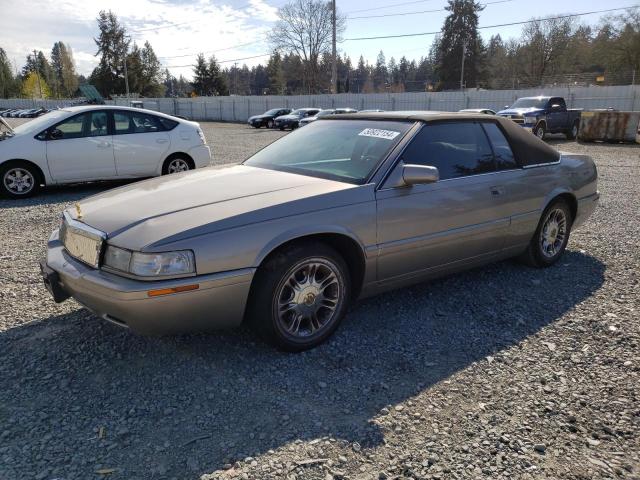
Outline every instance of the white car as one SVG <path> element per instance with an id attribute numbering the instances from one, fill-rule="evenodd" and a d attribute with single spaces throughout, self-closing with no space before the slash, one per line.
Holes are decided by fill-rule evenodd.
<path id="1" fill-rule="evenodd" d="M 184 171 L 209 165 L 211 154 L 204 135 L 198 123 L 143 109 L 111 106 L 79 106 L 56 110 L 12 129 L 2 120 L 5 132 L 0 132 L 0 194 L 14 198 L 23 198 L 33 195 L 43 185 L 48 185 L 101 180 L 148 177 Z"/>

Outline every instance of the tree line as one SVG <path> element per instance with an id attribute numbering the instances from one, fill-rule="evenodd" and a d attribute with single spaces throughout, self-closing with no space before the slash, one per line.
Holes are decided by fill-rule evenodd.
<path id="1" fill-rule="evenodd" d="M 533 19 L 524 25 L 518 38 L 503 39 L 499 33 L 485 41 L 479 33 L 478 17 L 484 7 L 475 0 L 448 0 L 447 14 L 441 30 L 419 59 L 387 57 L 381 50 L 373 64 L 361 57 L 355 62 L 344 53 L 336 58 L 338 75 L 337 92 L 368 93 L 416 91 L 436 91 L 466 88 L 498 89 L 556 85 L 627 84 L 635 81 L 635 72 L 640 66 L 640 8 L 631 8 L 623 14 L 604 17 L 597 26 L 582 25 L 574 17 L 550 19 Z M 177 97 L 222 95 L 307 94 L 331 92 L 331 3 L 324 0 L 292 0 L 278 11 L 278 19 L 267 38 L 272 53 L 264 63 L 250 67 L 236 64 L 223 67 L 216 57 L 196 56 L 191 79 L 174 75 L 162 66 L 149 41 L 140 46 L 131 41 L 126 29 L 112 11 L 100 11 L 97 21 L 99 33 L 95 40 L 99 62 L 87 80 L 76 74 L 70 46 L 57 41 L 48 57 L 41 51 L 30 52 L 21 71 L 15 76 L 4 50 L 0 49 L 0 96 L 57 97 L 73 97 L 79 82 L 89 81 L 106 97 L 126 94 L 127 84 L 132 94 L 147 97 Z M 337 34 L 340 41 L 345 29 L 347 17 L 337 12 Z"/>

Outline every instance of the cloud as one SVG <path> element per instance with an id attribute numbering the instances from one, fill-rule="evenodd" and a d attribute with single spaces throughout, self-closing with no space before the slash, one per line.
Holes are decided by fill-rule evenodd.
<path id="1" fill-rule="evenodd" d="M 142 44 L 148 40 L 163 63 L 176 75 L 182 74 L 190 78 L 195 55 L 200 52 L 213 53 L 221 60 L 249 57 L 267 52 L 266 35 L 276 18 L 277 9 L 269 4 L 269 0 L 251 0 L 237 6 L 238 0 L 228 0 L 224 3 L 207 0 L 86 0 L 82 1 L 66 0 L 33 0 L 26 2 L 19 0 L 3 0 L 3 37 L 2 46 L 20 70 L 24 62 L 26 55 L 35 48 L 48 54 L 54 42 L 60 40 L 72 46 L 79 74 L 89 75 L 97 63 L 96 48 L 93 38 L 98 35 L 96 18 L 100 10 L 112 10 L 126 27 L 133 41 Z M 259 63 L 259 59 L 245 61 L 250 65 Z"/>

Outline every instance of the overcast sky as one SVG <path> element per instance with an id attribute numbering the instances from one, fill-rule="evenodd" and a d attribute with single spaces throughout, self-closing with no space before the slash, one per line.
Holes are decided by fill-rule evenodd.
<path id="1" fill-rule="evenodd" d="M 183 74 L 190 79 L 194 57 L 199 52 L 214 54 L 228 67 L 234 62 L 224 62 L 269 53 L 266 35 L 277 18 L 277 7 L 287 4 L 287 0 L 64 0 L 0 0 L 0 45 L 19 69 L 23 66 L 27 53 L 34 49 L 42 50 L 48 55 L 54 42 L 60 40 L 71 45 L 79 74 L 89 75 L 97 63 L 94 39 L 97 34 L 97 14 L 102 9 L 111 9 L 127 27 L 133 39 L 141 44 L 148 39 L 162 62 L 175 75 Z M 438 31 L 447 13 L 443 10 L 447 0 L 337 0 L 338 7 L 348 18 L 344 39 L 360 37 Z M 480 26 L 522 21 L 532 18 L 637 5 L 638 0 L 481 0 L 486 6 L 480 17 Z M 369 62 L 374 62 L 378 53 L 382 48 L 388 61 L 392 56 L 398 59 L 404 55 L 410 59 L 418 59 L 428 52 L 433 36 L 426 36 L 392 39 L 359 41 L 347 40 L 339 45 L 339 51 L 347 53 L 355 64 L 361 53 Z M 499 32 L 504 39 L 519 36 L 522 26 L 512 26 L 480 30 L 485 38 Z M 582 23 L 597 24 L 603 14 L 594 14 L 579 18 Z M 238 61 L 251 66 L 265 61 L 267 56 Z M 409 14 L 372 18 L 355 18 L 402 13 Z"/>

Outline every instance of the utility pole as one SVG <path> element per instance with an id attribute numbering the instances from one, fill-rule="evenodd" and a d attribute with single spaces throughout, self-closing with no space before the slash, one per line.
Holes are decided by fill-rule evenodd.
<path id="1" fill-rule="evenodd" d="M 129 84 L 128 79 L 127 64 L 128 48 L 128 44 L 127 42 L 126 47 L 126 48 L 124 52 L 124 68 L 125 86 L 127 102 L 127 106 L 131 105 L 130 104 L 130 99 Z"/>
<path id="2" fill-rule="evenodd" d="M 336 44 L 336 0 L 332 0 L 332 67 L 331 86 L 331 90 L 333 94 L 337 93 L 337 67 Z"/>
<path id="3" fill-rule="evenodd" d="M 461 70 L 460 89 L 462 91 L 464 91 L 464 69 L 466 53 L 467 43 L 466 39 L 463 41 L 462 50 Z"/>
<path id="4" fill-rule="evenodd" d="M 238 80 L 238 69 L 237 67 L 238 63 L 236 62 L 234 62 L 234 94 L 236 94 L 237 96 L 238 90 L 237 86 Z"/>

